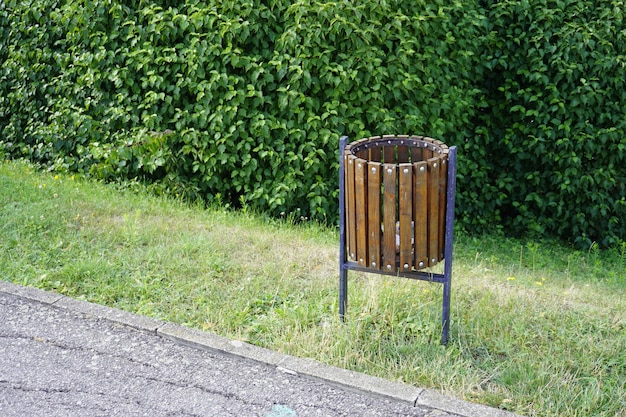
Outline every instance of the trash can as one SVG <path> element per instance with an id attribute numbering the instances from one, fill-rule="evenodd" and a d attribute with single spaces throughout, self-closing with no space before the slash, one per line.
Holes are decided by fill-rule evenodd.
<path id="1" fill-rule="evenodd" d="M 455 191 L 456 187 L 456 147 L 449 147 L 441 141 L 426 137 L 403 135 L 383 135 L 358 140 L 348 144 L 347 136 L 340 139 L 340 306 L 340 316 L 344 317 L 347 300 L 347 270 L 355 270 L 439 282 L 444 286 L 442 343 L 447 343 L 449 324 L 449 306 Z M 444 275 L 421 271 L 445 260 Z"/>

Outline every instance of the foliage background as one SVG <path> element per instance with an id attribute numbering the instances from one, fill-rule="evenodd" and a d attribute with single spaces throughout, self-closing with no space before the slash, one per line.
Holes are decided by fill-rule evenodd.
<path id="1" fill-rule="evenodd" d="M 337 220 L 337 138 L 344 133 L 355 139 L 375 134 L 398 133 L 425 134 L 460 147 L 458 215 L 460 225 L 468 231 L 497 226 L 512 234 L 554 235 L 586 247 L 594 241 L 608 247 L 626 239 L 626 170 L 624 162 L 626 112 L 624 71 L 626 42 L 623 1 L 546 0 L 369 2 L 265 1 L 159 1 L 80 0 L 0 1 L 0 152 L 7 157 L 25 157 L 50 169 L 79 172 L 107 180 L 139 179 L 152 183 L 155 190 L 210 201 L 216 198 L 235 206 L 243 204 L 277 215 L 287 213 L 332 223 Z"/>

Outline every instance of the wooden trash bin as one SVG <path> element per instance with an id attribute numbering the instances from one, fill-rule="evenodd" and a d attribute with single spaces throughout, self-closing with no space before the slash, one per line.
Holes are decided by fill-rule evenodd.
<path id="1" fill-rule="evenodd" d="M 355 270 L 439 282 L 444 285 L 442 316 L 442 343 L 447 344 L 448 338 L 452 247 L 456 180 L 456 147 L 449 147 L 440 141 L 428 137 L 400 135 L 386 135 L 362 139 L 348 144 L 346 136 L 340 139 L 340 316 L 344 317 L 347 300 L 347 270 Z M 421 271 L 445 260 L 444 275 Z"/>

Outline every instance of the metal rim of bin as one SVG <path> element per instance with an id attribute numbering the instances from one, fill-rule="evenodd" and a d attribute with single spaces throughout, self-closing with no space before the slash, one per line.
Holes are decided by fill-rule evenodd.
<path id="1" fill-rule="evenodd" d="M 447 344 L 449 339 L 454 210 L 456 186 L 456 147 L 449 147 L 442 142 L 428 137 L 401 135 L 383 135 L 359 140 L 349 144 L 346 136 L 340 138 L 339 208 L 340 212 L 340 264 L 339 315 L 344 321 L 347 305 L 347 271 L 352 270 L 435 282 L 443 284 L 441 344 Z M 388 208 L 393 205 L 394 215 L 382 216 L 375 211 L 385 211 L 383 202 L 374 211 L 367 207 L 367 200 L 347 202 L 346 195 L 354 195 L 358 191 L 366 194 L 369 185 L 372 198 L 379 194 L 377 188 L 385 189 L 385 173 L 380 184 L 375 180 L 370 183 L 362 178 L 361 169 L 370 170 L 379 176 L 382 169 L 389 173 L 387 188 L 393 188 L 389 196 L 378 196 L 386 200 Z M 420 197 L 416 194 L 412 194 L 405 211 L 411 212 L 410 219 L 402 210 L 398 189 L 402 190 L 400 183 L 405 182 L 408 191 L 418 189 L 420 167 L 424 175 L 432 170 L 442 174 L 435 179 L 438 184 L 429 183 L 432 188 L 430 202 L 419 205 L 412 200 Z M 421 271 L 441 261 L 445 262 L 443 274 Z M 375 253 L 378 243 L 375 236 L 380 235 L 380 254 Z M 407 174 L 408 179 L 396 178 L 396 172 Z M 436 242 L 422 242 L 432 236 Z M 384 229 L 394 231 L 385 236 Z M 358 223 L 362 227 L 357 231 L 354 225 Z M 424 263 L 424 251 L 429 253 Z M 368 233 L 364 231 L 370 221 Z M 374 199 L 374 206 L 379 205 L 378 201 Z M 366 219 L 369 213 L 374 219 Z M 350 211 L 345 207 L 351 203 Z M 391 252 L 395 242 L 395 253 Z M 357 208 L 360 214 L 357 222 Z M 427 234 L 425 228 L 432 229 Z M 391 198 L 397 199 L 393 204 Z"/>

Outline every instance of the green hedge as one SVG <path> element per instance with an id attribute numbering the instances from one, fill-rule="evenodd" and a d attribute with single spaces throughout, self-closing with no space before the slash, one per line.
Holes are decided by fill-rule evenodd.
<path id="1" fill-rule="evenodd" d="M 485 67 L 484 88 L 488 111 L 479 118 L 477 133 L 484 135 L 489 157 L 492 161 L 490 177 L 491 183 L 502 195 L 497 198 L 497 210 L 506 229 L 520 233 L 531 231 L 573 240 L 582 247 L 595 242 L 604 246 L 613 245 L 626 238 L 626 26 L 624 19 L 626 6 L 624 1 L 599 2 L 575 0 L 555 1 L 504 1 L 488 2 L 490 33 L 483 57 Z"/>
<path id="2" fill-rule="evenodd" d="M 274 1 L 189 1 L 184 4 L 150 1 L 89 0 L 77 1 L 45 0 L 22 1 L 10 0 L 0 3 L 0 151 L 12 157 L 25 157 L 52 168 L 82 172 L 103 179 L 140 178 L 163 190 L 206 200 L 219 198 L 234 205 L 243 203 L 277 215 L 288 213 L 333 223 L 337 217 L 337 141 L 343 133 L 354 139 L 380 133 L 426 134 L 460 147 L 458 210 L 460 225 L 471 231 L 502 224 L 508 232 L 551 234 L 587 245 L 593 240 L 608 245 L 626 238 L 624 174 L 624 80 L 618 76 L 624 67 L 623 1 L 595 6 L 592 2 L 499 1 L 491 5 L 485 2 L 411 1 L 350 2 Z"/>

